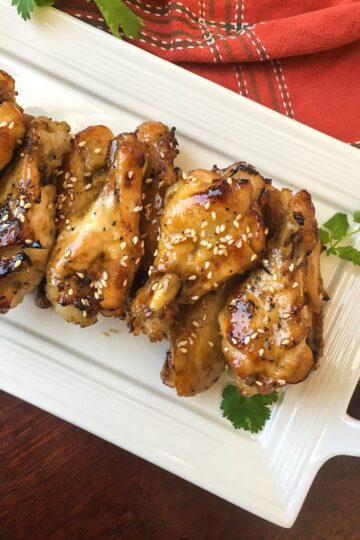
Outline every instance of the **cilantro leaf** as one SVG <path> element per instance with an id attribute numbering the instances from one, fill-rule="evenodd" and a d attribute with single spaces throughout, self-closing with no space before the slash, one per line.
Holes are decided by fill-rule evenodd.
<path id="1" fill-rule="evenodd" d="M 344 237 L 347 233 L 349 229 L 349 224 L 348 219 L 346 214 L 338 212 L 323 225 L 327 229 L 329 230 L 333 239 L 338 240 Z"/>
<path id="2" fill-rule="evenodd" d="M 341 259 L 352 262 L 355 265 L 360 265 L 360 250 L 357 249 L 351 246 L 347 246 L 343 247 L 338 247 L 336 248 L 337 252 L 337 254 Z"/>
<path id="3" fill-rule="evenodd" d="M 122 0 L 94 0 L 97 6 L 104 18 L 112 33 L 117 37 L 121 37 L 119 30 L 121 28 L 124 34 L 129 37 L 135 37 L 138 35 L 141 25 L 141 19 L 133 12 L 126 5 Z"/>
<path id="4" fill-rule="evenodd" d="M 324 245 L 329 243 L 330 241 L 330 235 L 328 231 L 324 229 L 320 228 L 320 239 L 321 241 Z"/>
<path id="5" fill-rule="evenodd" d="M 256 394 L 248 398 L 241 395 L 238 391 L 235 385 L 228 385 L 223 389 L 222 400 L 220 407 L 223 413 L 223 416 L 230 420 L 235 429 L 243 428 L 244 430 L 256 433 L 264 427 L 266 420 L 270 417 L 271 411 L 269 406 L 277 401 L 279 395 L 275 392 L 267 395 Z"/>
<path id="6" fill-rule="evenodd" d="M 354 212 L 353 217 L 353 221 L 356 223 L 360 223 L 360 210 L 358 210 Z"/>
<path id="7" fill-rule="evenodd" d="M 30 19 L 32 13 L 35 7 L 35 0 L 12 0 L 12 6 L 16 6 L 17 11 L 20 16 L 26 21 L 26 20 Z"/>

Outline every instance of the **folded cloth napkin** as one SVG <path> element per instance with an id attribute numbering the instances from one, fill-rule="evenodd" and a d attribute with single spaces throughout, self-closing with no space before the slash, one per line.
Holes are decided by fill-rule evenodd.
<path id="1" fill-rule="evenodd" d="M 337 138 L 360 147 L 360 1 L 352 0 L 164 0 L 128 0 L 127 5 L 142 18 L 143 24 L 139 37 L 130 41 L 138 46 L 194 72 L 277 111 Z M 106 29 L 104 21 L 93 2 L 85 0 L 59 0 L 56 4 L 60 9 L 101 28 Z"/>

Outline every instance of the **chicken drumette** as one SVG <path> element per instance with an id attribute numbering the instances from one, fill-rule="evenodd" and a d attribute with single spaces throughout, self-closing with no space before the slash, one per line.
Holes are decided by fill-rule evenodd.
<path id="1" fill-rule="evenodd" d="M 255 393 L 267 393 L 288 383 L 296 383 L 304 380 L 314 367 L 322 352 L 322 300 L 326 297 L 320 273 L 320 243 L 314 208 L 309 194 L 305 191 L 300 191 L 294 197 L 289 189 L 278 193 L 275 189 L 269 195 L 265 213 L 272 225 L 267 255 L 263 262 L 264 267 L 252 272 L 247 279 L 232 292 L 219 318 L 220 326 L 223 339 L 223 351 L 229 365 L 234 371 L 238 388 L 243 395 L 249 396 Z"/>
<path id="2" fill-rule="evenodd" d="M 23 297 L 37 286 L 45 272 L 47 263 L 54 240 L 55 233 L 54 220 L 56 187 L 48 183 L 52 175 L 61 164 L 64 154 L 70 149 L 70 127 L 64 122 L 55 122 L 43 116 L 30 121 L 24 144 L 18 155 L 8 167 L 4 170 L 0 179 L 0 312 L 4 313 L 22 301 Z"/>
<path id="3" fill-rule="evenodd" d="M 237 163 L 222 171 L 215 167 L 212 171 L 200 170 L 192 171 L 188 178 L 179 180 L 168 189 L 165 200 L 164 212 L 161 217 L 158 247 L 149 280 L 138 292 L 132 305 L 131 314 L 131 325 L 134 333 L 139 334 L 141 330 L 153 341 L 161 340 L 167 336 L 174 317 L 180 304 L 191 304 L 233 276 L 243 273 L 257 266 L 259 256 L 264 249 L 266 232 L 261 214 L 261 209 L 267 184 L 258 172 L 245 163 Z"/>
<path id="4" fill-rule="evenodd" d="M 5 72 L 0 70 L 0 171 L 12 160 L 15 149 L 22 143 L 25 133 L 25 127 L 22 112 L 15 102 L 16 93 L 15 92 L 15 82 L 10 75 Z"/>
<path id="5" fill-rule="evenodd" d="M 124 306 L 136 271 L 139 266 L 143 245 L 139 237 L 139 226 L 143 176 L 146 169 L 146 159 L 141 145 L 133 134 L 121 134 L 110 143 L 105 174 L 102 168 L 103 159 L 102 155 L 109 133 L 102 128 L 102 135 L 99 139 L 99 145 L 92 151 L 100 157 L 97 163 L 95 156 L 88 156 L 89 162 L 88 173 L 92 174 L 99 164 L 99 176 L 105 175 L 104 181 L 95 176 L 89 176 L 85 190 L 94 190 L 93 199 L 77 205 L 72 215 L 65 219 L 65 226 L 59 236 L 47 270 L 47 293 L 58 314 L 68 321 L 83 326 L 87 326 L 96 322 L 99 311 L 106 316 L 122 317 L 124 313 Z M 81 136 L 75 146 L 86 149 Z M 77 179 L 69 176 L 70 183 L 77 185 Z M 80 168 L 83 172 L 83 163 Z"/>
<path id="6" fill-rule="evenodd" d="M 144 146 L 144 150 L 147 155 L 147 169 L 145 173 L 145 179 L 143 187 L 143 197 L 140 227 L 141 236 L 144 241 L 144 254 L 141 263 L 141 269 L 146 276 L 149 268 L 152 264 L 154 259 L 154 254 L 157 248 L 160 220 L 163 211 L 164 199 L 167 188 L 177 180 L 178 170 L 174 168 L 174 161 L 178 153 L 177 146 L 177 141 L 175 135 L 175 128 L 170 129 L 162 123 L 154 122 L 145 122 L 138 127 L 136 131 L 137 138 Z"/>

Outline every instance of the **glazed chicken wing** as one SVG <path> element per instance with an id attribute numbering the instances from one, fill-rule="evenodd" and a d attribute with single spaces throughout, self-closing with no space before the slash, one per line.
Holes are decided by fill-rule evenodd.
<path id="1" fill-rule="evenodd" d="M 195 395 L 206 390 L 218 379 L 225 367 L 225 358 L 222 351 L 218 319 L 218 315 L 225 303 L 230 291 L 234 286 L 234 278 L 221 286 L 215 291 L 206 294 L 194 304 L 184 304 L 180 306 L 179 311 L 170 330 L 170 348 L 161 373 L 162 380 L 167 385 L 175 388 L 179 396 L 190 396 Z"/>
<path id="2" fill-rule="evenodd" d="M 141 268 L 147 276 L 148 270 L 154 259 L 154 254 L 157 248 L 157 239 L 159 232 L 160 219 L 163 209 L 164 198 L 167 188 L 176 181 L 178 170 L 174 168 L 174 161 L 178 153 L 177 146 L 177 141 L 175 135 L 175 128 L 170 130 L 164 124 L 157 122 L 145 122 L 138 127 L 136 131 L 137 138 L 143 145 L 148 157 L 143 188 L 143 199 L 140 226 L 141 236 L 144 240 L 144 255 L 141 262 Z"/>
<path id="3" fill-rule="evenodd" d="M 12 160 L 15 149 L 22 143 L 25 132 L 25 127 L 22 112 L 16 104 L 15 99 L 16 95 L 15 90 L 15 82 L 10 75 L 5 72 L 0 70 L 0 171 Z"/>
<path id="4" fill-rule="evenodd" d="M 296 383 L 304 380 L 314 367 L 322 352 L 322 299 L 326 297 L 320 273 L 320 243 L 314 208 L 309 194 L 305 191 L 301 191 L 294 196 L 289 190 L 271 193 L 267 210 L 272 217 L 273 236 L 269 242 L 267 258 L 263 260 L 264 268 L 252 272 L 246 280 L 233 291 L 219 317 L 220 326 L 223 338 L 223 351 L 229 365 L 234 371 L 238 388 L 243 395 L 249 396 L 255 393 L 267 393 L 288 383 Z"/>
<path id="5" fill-rule="evenodd" d="M 221 170 L 215 168 L 211 171 L 201 170 L 192 171 L 189 177 L 178 181 L 169 188 L 166 195 L 164 212 L 160 220 L 160 232 L 158 245 L 151 275 L 147 283 L 138 292 L 132 305 L 131 324 L 136 335 L 143 331 L 154 342 L 166 337 L 179 304 L 191 304 L 210 291 L 216 290 L 219 285 L 234 275 L 241 274 L 257 266 L 259 254 L 264 250 L 266 233 L 261 214 L 261 208 L 266 186 L 264 179 L 251 167 L 243 163 L 237 163 L 227 169 Z"/>
<path id="6" fill-rule="evenodd" d="M 48 181 L 54 172 L 61 164 L 64 154 L 70 147 L 70 128 L 66 123 L 53 121 L 44 117 L 39 117 L 30 122 L 24 145 L 21 152 L 5 170 L 0 178 L 0 312 L 4 313 L 22 301 L 23 297 L 37 286 L 44 274 L 54 239 L 54 206 L 56 190 Z"/>
<path id="7" fill-rule="evenodd" d="M 56 243 L 47 271 L 47 294 L 57 313 L 70 322 L 86 326 L 95 323 L 99 312 L 106 316 L 123 316 L 125 303 L 136 271 L 139 265 L 143 247 L 139 237 L 139 224 L 140 214 L 137 210 L 141 205 L 143 175 L 146 168 L 146 160 L 140 144 L 134 134 L 121 134 L 111 142 L 107 159 L 106 179 L 98 195 L 86 209 L 82 208 L 77 214 L 72 216 L 69 230 L 63 229 Z"/>

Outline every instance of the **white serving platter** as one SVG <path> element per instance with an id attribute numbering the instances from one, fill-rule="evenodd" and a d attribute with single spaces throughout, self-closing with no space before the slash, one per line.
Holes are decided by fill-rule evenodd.
<path id="1" fill-rule="evenodd" d="M 205 394 L 192 398 L 181 399 L 160 383 L 159 374 L 167 344 L 150 345 L 145 338 L 130 336 L 124 323 L 103 319 L 95 326 L 82 330 L 65 323 L 52 312 L 38 310 L 29 296 L 18 309 L 0 319 L 0 387 L 5 390 L 93 433 L 266 519 L 285 527 L 292 526 L 317 471 L 326 460 L 337 454 L 360 455 L 360 423 L 346 415 L 346 409 L 360 373 L 360 274 L 351 265 L 323 257 L 323 271 L 327 288 L 332 300 L 326 309 L 325 352 L 320 368 L 305 383 L 289 388 L 276 406 L 264 431 L 256 436 L 236 430 L 220 415 L 219 402 L 227 374 Z M 108 124 L 115 132 L 132 130 L 145 119 L 154 119 L 176 126 L 181 149 L 180 165 L 187 169 L 225 164 L 241 159 L 253 164 L 278 185 L 308 189 L 313 195 L 320 223 L 338 210 L 349 212 L 360 206 L 360 151 L 291 120 L 52 9 L 41 10 L 31 23 L 24 23 L 6 0 L 0 0 L 0 69 L 8 70 L 16 79 L 20 102 L 29 111 L 67 120 L 75 130 L 97 123 Z M 110 328 L 119 331 L 106 338 L 102 333 Z"/>

